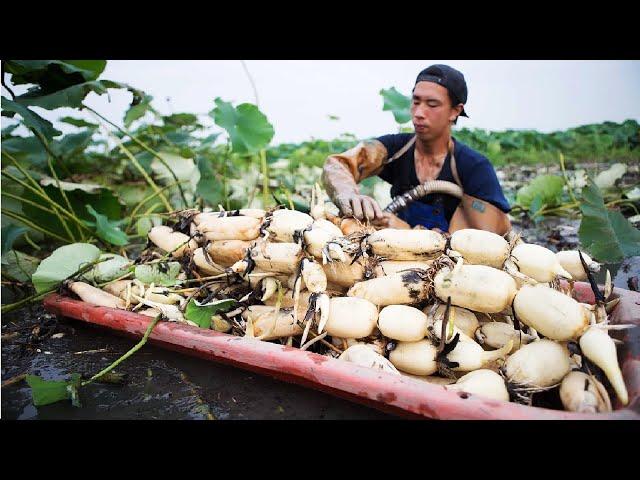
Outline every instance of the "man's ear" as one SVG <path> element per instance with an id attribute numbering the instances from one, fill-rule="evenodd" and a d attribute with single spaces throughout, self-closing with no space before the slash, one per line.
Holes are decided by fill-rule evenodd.
<path id="1" fill-rule="evenodd" d="M 455 122 L 461 113 L 464 107 L 465 106 L 461 103 L 452 108 L 454 109 L 455 114 L 456 115 L 451 118 L 450 116 L 450 121 L 453 122 Z"/>

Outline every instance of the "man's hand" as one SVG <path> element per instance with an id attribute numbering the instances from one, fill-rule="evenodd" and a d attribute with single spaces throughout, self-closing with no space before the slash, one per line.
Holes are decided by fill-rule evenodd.
<path id="1" fill-rule="evenodd" d="M 391 213 L 387 212 L 383 212 L 383 217 L 374 221 L 373 223 L 375 227 L 380 228 L 406 229 L 411 229 L 411 226 L 406 222 L 405 222 L 395 215 Z"/>
<path id="2" fill-rule="evenodd" d="M 369 196 L 357 194 L 350 195 L 339 195 L 335 200 L 336 205 L 344 216 L 352 216 L 361 221 L 367 220 L 371 221 L 384 219 L 385 215 L 375 200 Z"/>

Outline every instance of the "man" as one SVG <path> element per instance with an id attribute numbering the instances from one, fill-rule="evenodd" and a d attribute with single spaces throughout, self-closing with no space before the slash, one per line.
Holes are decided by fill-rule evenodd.
<path id="1" fill-rule="evenodd" d="M 451 131 L 459 116 L 467 116 L 463 106 L 467 100 L 467 87 L 463 74 L 447 65 L 432 65 L 418 74 L 413 91 L 411 113 L 415 134 L 393 134 L 362 142 L 344 153 L 328 156 L 323 171 L 323 181 L 328 194 L 344 215 L 371 221 L 378 226 L 394 228 L 429 228 L 451 233 L 462 228 L 484 229 L 502 235 L 511 229 L 507 214 L 510 210 L 492 165 L 487 158 L 452 137 Z M 396 197 L 429 180 L 443 180 L 458 184 L 463 190 L 462 199 L 444 193 L 431 193 L 410 203 L 396 215 L 383 211 L 373 198 L 360 194 L 357 183 L 374 174 L 392 184 L 391 195 Z"/>

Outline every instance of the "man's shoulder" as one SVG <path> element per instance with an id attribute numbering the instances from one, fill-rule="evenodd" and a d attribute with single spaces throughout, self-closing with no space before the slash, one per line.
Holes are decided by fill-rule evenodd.
<path id="1" fill-rule="evenodd" d="M 413 133 L 397 133 L 393 134 L 388 134 L 377 137 L 374 138 L 379 139 L 384 139 L 397 140 L 404 141 L 405 143 L 409 141 L 415 134 Z"/>
<path id="2" fill-rule="evenodd" d="M 456 157 L 456 162 L 462 166 L 475 167 L 484 164 L 491 164 L 490 160 L 483 154 L 460 141 L 456 139 L 455 142 L 455 148 L 454 152 Z"/>
<path id="3" fill-rule="evenodd" d="M 391 156 L 403 147 L 413 137 L 414 133 L 400 133 L 396 134 L 389 134 L 373 138 L 383 144 L 387 150 L 389 156 Z"/>

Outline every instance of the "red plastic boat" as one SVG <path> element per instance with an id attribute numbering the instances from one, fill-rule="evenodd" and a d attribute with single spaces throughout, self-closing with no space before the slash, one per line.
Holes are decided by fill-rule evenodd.
<path id="1" fill-rule="evenodd" d="M 640 327 L 623 330 L 620 337 L 625 343 L 618 348 L 624 377 L 631 402 L 624 408 L 613 398 L 614 411 L 607 414 L 579 414 L 492 400 L 465 393 L 448 391 L 443 387 L 407 377 L 394 375 L 290 347 L 221 333 L 177 323 L 158 322 L 148 339 L 153 344 L 176 351 L 253 371 L 279 379 L 309 387 L 388 412 L 411 418 L 454 419 L 522 420 L 593 419 L 627 419 L 640 420 Z M 53 293 L 44 299 L 45 308 L 50 312 L 104 327 L 126 335 L 141 338 L 152 320 L 150 317 L 122 310 L 94 306 Z M 615 288 L 612 295 L 621 299 L 610 317 L 611 324 L 640 324 L 640 293 Z M 595 299 L 588 283 L 575 284 L 578 300 L 585 303 L 593 303 Z"/>

